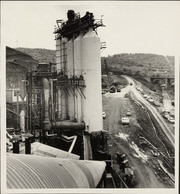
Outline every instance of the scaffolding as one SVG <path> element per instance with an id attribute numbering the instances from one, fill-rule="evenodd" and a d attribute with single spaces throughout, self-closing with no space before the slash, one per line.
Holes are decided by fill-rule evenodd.
<path id="1" fill-rule="evenodd" d="M 60 37 L 65 37 L 69 39 L 71 39 L 76 33 L 76 37 L 77 36 L 82 32 L 86 33 L 87 32 L 89 28 L 93 28 L 93 29 L 95 32 L 97 28 L 101 26 L 105 26 L 102 21 L 102 17 L 101 15 L 101 19 L 96 19 L 95 21 L 93 13 L 87 12 L 86 12 L 85 16 L 81 17 L 80 17 L 79 13 L 77 14 L 76 15 L 73 11 L 70 18 L 69 16 L 67 22 L 65 22 L 62 20 L 58 20 L 56 21 L 57 25 L 54 30 L 55 38 L 56 40 L 62 38 Z"/>

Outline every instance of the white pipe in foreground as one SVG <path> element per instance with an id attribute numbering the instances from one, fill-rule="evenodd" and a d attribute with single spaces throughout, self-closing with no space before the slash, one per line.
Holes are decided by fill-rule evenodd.
<path id="1" fill-rule="evenodd" d="M 43 87 L 44 93 L 44 122 L 43 120 L 44 125 L 44 129 L 46 130 L 50 130 L 49 127 L 50 120 L 49 117 L 49 105 L 50 89 L 49 82 L 47 78 L 42 78 Z"/>
<path id="2" fill-rule="evenodd" d="M 22 132 L 25 132 L 25 112 L 24 108 L 23 108 L 20 113 L 20 128 Z"/>
<path id="3" fill-rule="evenodd" d="M 69 136 L 62 135 L 62 137 L 69 141 L 72 140 L 73 140 L 71 145 L 68 151 L 70 153 L 71 153 L 73 149 L 77 139 L 77 136 L 73 136 L 67 137 Z"/>

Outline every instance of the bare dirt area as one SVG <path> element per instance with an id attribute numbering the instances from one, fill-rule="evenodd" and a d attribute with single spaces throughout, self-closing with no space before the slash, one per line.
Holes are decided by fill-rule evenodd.
<path id="1" fill-rule="evenodd" d="M 126 181 L 125 177 L 125 173 L 119 167 L 117 163 L 117 152 L 126 154 L 129 164 L 134 173 L 132 181 L 130 182 L 128 186 L 134 188 L 174 188 L 174 182 L 173 159 L 168 158 L 165 148 L 163 144 L 159 138 L 147 112 L 136 104 L 133 103 L 127 95 L 124 96 L 125 92 L 123 91 L 120 93 L 103 95 L 103 111 L 105 111 L 107 116 L 104 120 L 104 130 L 107 130 L 109 133 L 109 138 L 108 142 L 109 146 L 109 152 L 112 156 L 113 162 L 114 167 L 121 176 Z M 131 109 L 131 116 L 129 116 L 130 121 L 130 125 L 122 125 L 121 119 L 125 114 L 127 109 Z M 128 91 L 131 86 L 128 86 L 127 89 Z"/>

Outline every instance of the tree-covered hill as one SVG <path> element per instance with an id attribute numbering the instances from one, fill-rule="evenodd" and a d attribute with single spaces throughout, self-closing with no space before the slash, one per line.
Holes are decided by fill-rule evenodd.
<path id="1" fill-rule="evenodd" d="M 150 76 L 155 75 L 164 75 L 174 77 L 174 66 L 175 60 L 173 56 L 167 56 L 152 54 L 139 53 L 135 54 L 130 54 L 124 53 L 126 54 L 118 54 L 111 56 L 106 57 L 102 57 L 101 62 L 102 60 L 102 69 L 104 73 L 107 69 L 111 71 L 118 71 L 123 74 L 134 75 Z"/>
<path id="2" fill-rule="evenodd" d="M 17 50 L 27 54 L 31 56 L 36 60 L 41 63 L 41 62 L 45 62 L 49 63 L 52 62 L 50 63 L 55 63 L 55 50 L 46 49 L 36 48 L 20 48 L 22 47 L 18 48 Z"/>
<path id="3" fill-rule="evenodd" d="M 19 87 L 20 80 L 25 77 L 27 72 L 35 69 L 38 63 L 38 61 L 34 59 L 29 55 L 25 53 L 18 51 L 9 47 L 6 47 L 6 87 L 8 88 L 15 87 Z"/>
<path id="4" fill-rule="evenodd" d="M 102 70 L 102 74 L 106 74 L 108 70 L 109 71 L 113 71 L 119 74 L 123 74 L 144 77 L 149 77 L 154 75 L 157 76 L 165 76 L 174 77 L 174 66 L 175 60 L 173 56 L 167 56 L 152 54 L 139 53 L 133 54 L 121 53 L 123 54 L 118 54 L 106 57 L 102 57 L 101 60 Z M 7 85 L 10 86 L 10 81 L 17 85 L 16 76 L 20 78 L 21 72 L 20 74 L 20 70 L 24 76 L 25 74 L 25 70 L 21 67 L 25 67 L 27 72 L 34 69 L 38 63 L 43 62 L 49 63 L 50 62 L 55 63 L 55 50 L 44 49 L 34 48 L 35 49 L 27 48 L 23 48 L 13 49 L 8 47 L 6 48 L 7 54 L 6 58 L 7 60 Z M 12 73 L 17 71 L 17 73 L 15 74 Z"/>

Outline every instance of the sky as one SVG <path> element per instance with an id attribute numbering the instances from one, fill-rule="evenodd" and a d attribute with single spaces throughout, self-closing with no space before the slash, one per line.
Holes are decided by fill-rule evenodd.
<path id="1" fill-rule="evenodd" d="M 180 2 L 162 1 L 156 2 L 138 1 L 140 2 L 128 1 L 93 1 L 95 2 L 89 1 L 85 2 L 81 1 L 68 1 L 64 2 L 60 1 L 43 2 L 39 1 L 14 1 L 16 2 L 8 1 L 1 1 L 1 15 L 2 37 L 4 44 L 13 48 L 21 47 L 34 48 L 43 48 L 55 50 L 55 44 L 53 31 L 57 19 L 67 20 L 67 10 L 72 9 L 77 13 L 78 11 L 82 17 L 88 11 L 93 12 L 96 19 L 100 19 L 103 14 L 103 22 L 106 27 L 98 27 L 98 34 L 102 41 L 105 41 L 107 48 L 102 51 L 100 55 L 105 56 L 122 53 L 151 53 L 167 55 L 176 55 L 180 50 Z"/>

